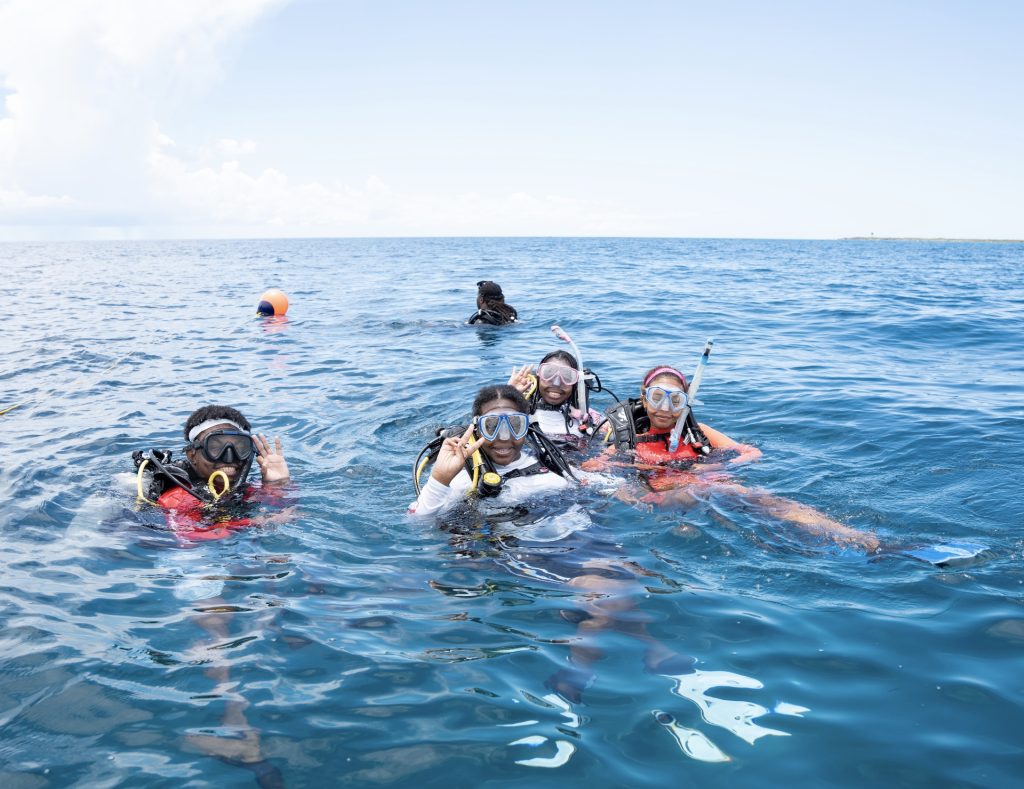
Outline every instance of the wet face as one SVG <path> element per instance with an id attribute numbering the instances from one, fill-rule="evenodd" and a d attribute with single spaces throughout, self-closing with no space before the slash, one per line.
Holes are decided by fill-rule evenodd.
<path id="1" fill-rule="evenodd" d="M 559 406 L 569 400 L 576 387 L 575 383 L 578 373 L 575 367 L 570 365 L 561 356 L 553 356 L 540 363 L 537 370 L 538 392 L 545 403 L 554 406 Z"/>
<path id="2" fill-rule="evenodd" d="M 185 452 L 188 461 L 201 479 L 207 479 L 216 471 L 223 471 L 230 481 L 233 489 L 245 465 L 245 462 L 238 464 L 216 463 L 209 461 L 201 450 L 189 448 Z M 222 431 L 238 431 L 236 427 L 230 424 L 220 424 L 209 428 L 198 435 L 195 442 L 200 443 L 209 435 Z"/>
<path id="3" fill-rule="evenodd" d="M 671 429 L 677 421 L 679 414 L 666 410 L 656 409 L 644 395 L 643 404 L 650 421 L 652 430 L 660 430 Z M 653 386 L 668 389 L 684 389 L 683 384 L 680 379 L 670 373 L 662 373 L 647 383 L 647 387 Z"/>
<path id="4" fill-rule="evenodd" d="M 559 406 L 567 401 L 571 396 L 574 389 L 574 385 L 562 383 L 557 384 L 540 380 L 539 383 L 539 392 L 543 400 L 550 405 L 555 406 Z"/>
<path id="5" fill-rule="evenodd" d="M 492 441 L 484 441 L 480 450 L 495 464 L 504 466 L 519 459 L 522 447 L 526 439 L 525 435 L 519 439 L 511 437 L 504 439 L 497 437 Z M 484 403 L 481 409 L 481 415 L 508 413 L 520 413 L 518 406 L 512 401 L 503 397 Z"/>

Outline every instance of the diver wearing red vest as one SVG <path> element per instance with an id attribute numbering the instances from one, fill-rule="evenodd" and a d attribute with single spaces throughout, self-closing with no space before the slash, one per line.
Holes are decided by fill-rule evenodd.
<path id="1" fill-rule="evenodd" d="M 661 366 L 646 372 L 642 382 L 640 400 L 631 399 L 608 410 L 605 437 L 612 445 L 605 454 L 580 464 L 585 471 L 599 471 L 610 465 L 621 465 L 635 468 L 645 475 L 647 486 L 654 492 L 643 493 L 624 488 L 617 493 L 618 498 L 634 503 L 690 506 L 699 498 L 696 494 L 711 490 L 734 495 L 812 534 L 828 538 L 842 544 L 858 545 L 871 552 L 878 550 L 879 542 L 875 535 L 851 528 L 806 505 L 741 485 L 720 471 L 761 457 L 761 451 L 755 447 L 735 441 L 722 433 L 696 421 L 689 407 L 688 386 L 685 376 L 673 367 Z M 671 448 L 673 430 L 682 417 L 686 421 L 678 426 L 679 443 L 674 452 Z M 718 460 L 723 450 L 738 453 L 725 461 Z"/>
<path id="2" fill-rule="evenodd" d="M 140 497 L 168 511 L 168 520 L 177 535 L 189 541 L 220 539 L 234 531 L 266 521 L 260 518 L 232 518 L 223 511 L 219 518 L 209 505 L 221 501 L 277 501 L 273 487 L 287 482 L 289 478 L 288 466 L 281 451 L 281 439 L 275 437 L 273 447 L 264 435 L 252 435 L 249 421 L 236 409 L 225 406 L 207 406 L 196 411 L 186 421 L 184 432 L 188 442 L 184 460 L 174 462 L 169 451 L 137 452 L 133 454 L 138 472 L 138 491 Z M 248 474 L 254 459 L 260 469 L 263 486 L 254 490 L 247 486 Z"/>
<path id="3" fill-rule="evenodd" d="M 688 470 L 701 463 L 700 472 L 748 462 L 761 457 L 761 451 L 755 447 L 738 442 L 722 433 L 696 421 L 688 405 L 688 386 L 685 376 L 674 368 L 662 366 L 653 368 L 644 377 L 641 388 L 641 400 L 631 399 L 606 411 L 607 422 L 606 439 L 619 452 L 630 452 L 641 467 L 648 466 L 647 482 L 653 490 L 665 490 L 695 481 L 698 469 Z M 731 451 L 739 453 L 724 463 L 708 463 L 712 450 Z M 686 421 L 676 450 L 671 449 L 671 436 L 678 420 L 684 413 Z M 595 465 L 604 465 L 599 457 Z"/>

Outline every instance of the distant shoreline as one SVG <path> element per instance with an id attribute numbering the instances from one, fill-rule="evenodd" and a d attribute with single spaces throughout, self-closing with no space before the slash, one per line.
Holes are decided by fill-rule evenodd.
<path id="1" fill-rule="evenodd" d="M 887 241 L 909 241 L 932 242 L 969 243 L 1024 243 L 1024 239 L 983 239 L 961 238 L 938 238 L 916 237 L 881 237 L 880 236 L 867 236 L 847 237 L 839 239 L 844 241 L 848 240 Z"/>

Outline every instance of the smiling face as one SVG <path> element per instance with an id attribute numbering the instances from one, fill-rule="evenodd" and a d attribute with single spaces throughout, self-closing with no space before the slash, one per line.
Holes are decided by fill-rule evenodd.
<path id="1" fill-rule="evenodd" d="M 656 409 L 644 395 L 643 402 L 648 418 L 649 417 L 652 430 L 662 430 L 671 429 L 676 423 L 679 413 L 664 409 Z M 661 387 L 668 390 L 684 389 L 683 383 L 679 378 L 670 373 L 662 373 L 648 382 L 647 387 Z"/>
<path id="2" fill-rule="evenodd" d="M 542 360 L 537 369 L 538 391 L 545 403 L 552 406 L 559 406 L 568 401 L 574 392 L 579 375 L 577 361 L 566 352 L 559 350 L 548 354 Z"/>
<path id="3" fill-rule="evenodd" d="M 230 481 L 233 489 L 236 485 L 246 463 L 232 464 L 210 461 L 200 449 L 188 448 L 185 453 L 191 465 L 201 479 L 207 479 L 216 471 L 223 471 Z M 223 431 L 235 431 L 239 429 L 231 424 L 226 424 L 215 425 L 205 430 L 196 437 L 195 443 L 200 443 L 211 434 Z"/>
<path id="4" fill-rule="evenodd" d="M 548 382 L 540 379 L 538 388 L 541 398 L 548 404 L 554 406 L 559 406 L 567 401 L 572 395 L 574 388 L 572 384 Z M 562 379 L 554 379 L 559 382 Z"/>
<path id="5" fill-rule="evenodd" d="M 519 459 L 522 447 L 526 439 L 525 434 L 522 438 L 516 439 L 514 437 L 502 438 L 496 436 L 494 440 L 490 441 L 484 440 L 480 450 L 495 464 L 504 466 Z M 503 398 L 498 398 L 482 403 L 479 416 L 485 416 L 490 414 L 519 413 L 519 409 L 514 401 Z"/>

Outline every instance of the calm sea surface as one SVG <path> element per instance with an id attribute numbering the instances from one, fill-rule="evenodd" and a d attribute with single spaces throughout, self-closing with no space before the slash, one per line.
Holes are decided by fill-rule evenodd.
<path id="1" fill-rule="evenodd" d="M 0 777 L 4 786 L 361 785 L 414 786 L 1024 786 L 1024 245 L 928 243 L 585 239 L 408 239 L 0 245 L 5 320 L 0 331 L 0 409 L 21 404 L 0 418 Z M 407 519 L 413 458 L 437 425 L 464 420 L 476 389 L 557 347 L 550 324 L 568 329 L 605 385 L 622 397 L 635 395 L 642 371 L 661 362 L 692 370 L 707 336 L 716 341 L 701 393 L 700 419 L 764 451 L 762 462 L 739 469 L 738 480 L 809 504 L 898 546 L 969 540 L 991 546 L 977 561 L 944 570 L 891 553 L 873 558 L 823 545 L 736 501 L 716 497 L 687 511 L 642 511 L 594 493 L 573 499 L 590 511 L 590 528 L 538 549 L 463 538 Z M 294 519 L 189 549 L 175 544 L 158 512 L 136 506 L 129 479 L 132 449 L 181 448 L 181 426 L 193 408 L 212 402 L 236 405 L 263 432 L 282 436 L 294 481 Z M 637 584 L 589 644 L 602 650 L 592 683 L 572 705 L 551 695 L 544 681 L 566 666 L 579 621 L 600 601 L 538 568 L 580 566 L 590 557 L 636 569 Z M 498 280 L 524 322 L 505 329 L 463 327 L 481 278 Z M 696 671 L 676 678 L 644 671 L 648 637 L 696 660 Z M 270 285 L 285 289 L 293 302 L 285 322 L 253 318 L 258 295 Z"/>

